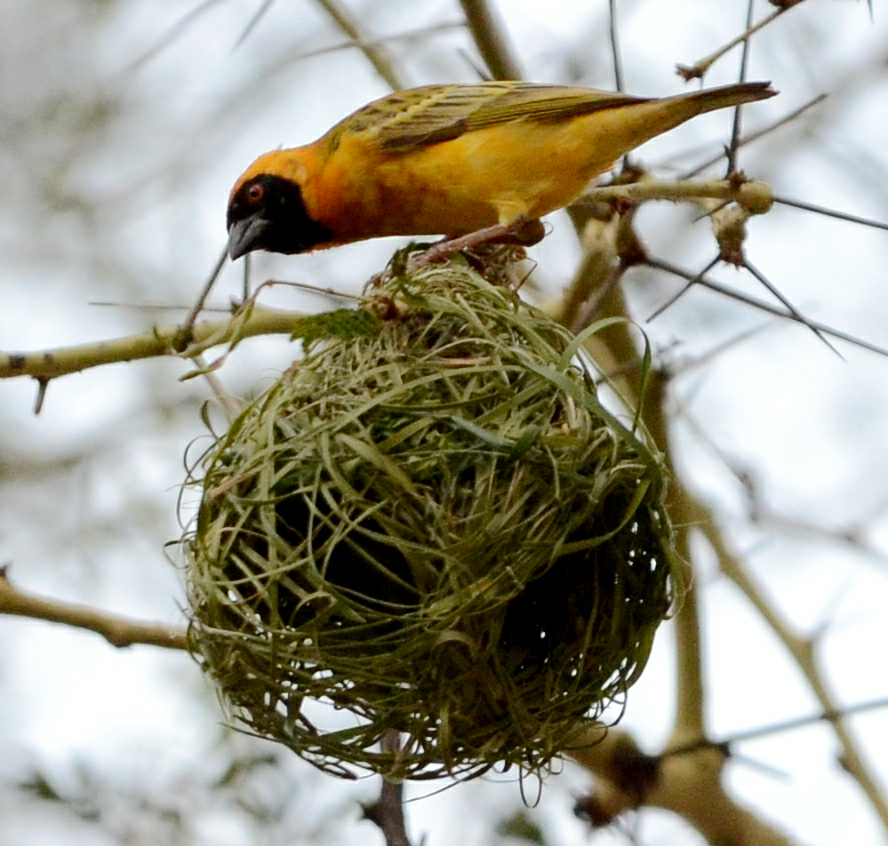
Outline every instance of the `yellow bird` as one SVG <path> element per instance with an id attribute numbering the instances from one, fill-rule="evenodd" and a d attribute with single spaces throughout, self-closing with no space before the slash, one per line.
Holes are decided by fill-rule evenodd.
<path id="1" fill-rule="evenodd" d="M 492 226 L 507 232 L 573 202 L 593 178 L 608 170 L 623 154 L 701 113 L 772 97 L 776 93 L 767 82 L 750 82 L 653 99 L 591 89 L 509 81 L 428 86 L 395 93 L 362 107 L 307 146 L 272 151 L 258 158 L 237 181 L 231 193 L 228 211 L 229 250 L 232 260 L 256 249 L 292 254 L 388 235 L 460 237 Z"/>

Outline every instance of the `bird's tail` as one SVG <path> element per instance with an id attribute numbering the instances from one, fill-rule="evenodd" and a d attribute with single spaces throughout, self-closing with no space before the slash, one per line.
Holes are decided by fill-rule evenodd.
<path id="1" fill-rule="evenodd" d="M 614 107 L 588 116 L 588 148 L 592 151 L 594 167 L 588 168 L 596 173 L 604 172 L 623 155 L 656 136 L 666 132 L 701 114 L 711 111 L 769 98 L 776 95 L 769 82 L 745 82 L 715 88 L 696 91 L 663 98 L 638 99 L 625 103 L 615 103 Z"/>
<path id="2" fill-rule="evenodd" d="M 775 96 L 778 92 L 772 88 L 770 82 L 757 81 L 737 83 L 715 88 L 680 94 L 660 100 L 663 104 L 671 102 L 677 104 L 681 103 L 685 105 L 685 120 L 696 115 L 710 111 L 765 99 Z"/>

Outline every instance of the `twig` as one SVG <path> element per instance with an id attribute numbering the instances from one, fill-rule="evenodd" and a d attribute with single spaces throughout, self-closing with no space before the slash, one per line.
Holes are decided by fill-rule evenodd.
<path id="1" fill-rule="evenodd" d="M 615 90 L 620 91 L 624 91 L 624 76 L 622 67 L 621 52 L 619 47 L 616 0 L 609 0 L 609 35 L 614 72 L 615 86 Z"/>
<path id="2" fill-rule="evenodd" d="M 522 79 L 522 74 L 519 63 L 501 25 L 496 19 L 486 0 L 460 0 L 469 30 L 481 56 L 494 79 Z"/>
<path id="3" fill-rule="evenodd" d="M 362 808 L 364 818 L 374 823 L 382 831 L 387 846 L 411 846 L 406 830 L 406 824 L 403 807 L 403 783 L 383 778 L 379 799 L 375 802 Z M 383 739 L 382 746 L 384 751 L 397 752 L 400 747 L 400 738 L 397 732 L 389 731 Z"/>
<path id="4" fill-rule="evenodd" d="M 692 287 L 704 279 L 706 274 L 714 268 L 721 260 L 720 256 L 716 255 L 706 266 L 693 277 L 688 279 L 682 288 L 663 302 L 648 316 L 647 321 L 651 322 L 662 314 L 683 296 Z"/>
<path id="5" fill-rule="evenodd" d="M 699 500 L 693 500 L 695 523 L 705 536 L 718 560 L 721 573 L 735 584 L 782 643 L 803 674 L 824 712 L 828 714 L 841 714 L 840 710 L 821 673 L 816 660 L 815 642 L 796 633 L 780 615 L 773 604 L 768 601 L 739 559 L 729 549 L 709 510 Z M 841 717 L 837 717 L 830 722 L 843 749 L 838 762 L 857 781 L 884 825 L 888 831 L 888 802 L 881 793 L 876 781 Z"/>
<path id="6" fill-rule="evenodd" d="M 609 36 L 614 74 L 615 90 L 624 91 L 624 77 L 621 54 L 619 43 L 619 28 L 617 20 L 617 0 L 609 0 L 608 14 L 609 22 Z M 626 152 L 622 158 L 621 170 L 626 170 L 630 169 L 630 153 Z"/>
<path id="7" fill-rule="evenodd" d="M 158 39 L 153 45 L 140 55 L 123 70 L 122 75 L 128 74 L 136 70 L 151 60 L 165 48 L 171 44 L 190 27 L 192 23 L 216 4 L 219 0 L 205 0 L 197 6 L 189 10 Z"/>
<path id="8" fill-rule="evenodd" d="M 101 635 L 114 647 L 126 647 L 137 644 L 143 644 L 181 650 L 187 650 L 186 634 L 183 629 L 157 624 L 147 624 L 99 611 L 88 606 L 44 598 L 21 591 L 11 584 L 5 573 L 0 573 L 0 614 L 23 616 L 92 631 Z"/>
<path id="9" fill-rule="evenodd" d="M 792 303 L 749 259 L 744 256 L 741 266 L 743 267 L 778 300 L 791 315 L 794 320 L 806 326 L 830 349 L 840 358 L 845 359 L 832 343 L 827 339 L 822 331 L 812 324 L 810 320 L 797 309 Z"/>
<path id="10" fill-rule="evenodd" d="M 827 94 L 820 94 L 787 114 L 785 116 L 757 131 L 741 137 L 737 142 L 737 148 L 742 147 L 759 139 L 792 121 L 803 113 L 826 99 Z M 727 153 L 723 150 L 722 152 L 681 175 L 681 179 L 691 179 L 706 169 L 720 161 Z"/>
<path id="11" fill-rule="evenodd" d="M 726 176 L 730 177 L 736 170 L 736 157 L 739 150 L 742 109 L 738 104 L 733 111 L 733 123 L 731 137 L 726 153 L 728 162 Z M 748 34 L 743 40 L 739 77 L 738 81 L 746 81 L 747 77 L 748 61 L 751 42 Z M 754 0 L 748 0 L 746 28 L 748 33 L 751 28 L 754 5 Z"/>
<path id="12" fill-rule="evenodd" d="M 603 740 L 599 737 L 589 738 L 598 742 L 572 750 L 571 756 L 595 776 L 595 789 L 593 794 L 578 801 L 575 810 L 596 827 L 610 824 L 622 813 L 641 807 L 659 807 L 679 815 L 699 831 L 707 843 L 740 846 L 791 846 L 792 840 L 735 800 L 724 790 L 721 779 L 726 757 L 722 749 L 709 747 L 684 755 L 656 757 L 643 754 L 631 736 L 620 730 L 611 730 Z"/>
<path id="13" fill-rule="evenodd" d="M 602 371 L 610 374 L 618 381 L 621 392 L 631 407 L 638 407 L 638 387 L 637 380 L 619 377 L 640 372 L 641 362 L 631 329 L 629 311 L 622 288 L 618 283 L 633 262 L 631 257 L 634 249 L 641 250 L 632 227 L 632 214 L 627 212 L 608 221 L 590 220 L 583 229 L 584 256 L 563 298 L 558 319 L 565 326 L 578 328 L 594 313 L 596 318 L 621 318 L 604 332 L 594 334 L 589 340 L 589 348 Z"/>
<path id="14" fill-rule="evenodd" d="M 192 358 L 198 372 L 218 399 L 230 423 L 239 414 L 243 407 L 243 402 L 231 394 L 224 386 L 216 374 L 212 366 L 207 364 L 202 355 L 198 355 Z"/>
<path id="15" fill-rule="evenodd" d="M 867 218 L 831 209 L 819 205 L 796 200 L 780 196 L 774 196 L 773 201 L 780 204 L 851 222 L 870 227 L 888 231 L 888 223 Z"/>
<path id="16" fill-rule="evenodd" d="M 0 378 L 29 376 L 39 380 L 48 380 L 102 365 L 155 357 L 178 355 L 172 346 L 180 330 L 180 325 L 174 324 L 136 335 L 82 345 L 52 349 L 36 352 L 18 352 L 0 353 Z M 298 313 L 255 306 L 243 320 L 234 317 L 224 320 L 198 323 L 193 328 L 193 342 L 196 347 L 224 344 L 235 338 L 269 334 L 291 334 L 296 322 L 303 316 Z"/>
<path id="17" fill-rule="evenodd" d="M 701 78 L 716 61 L 739 44 L 744 43 L 756 32 L 768 25 L 774 20 L 794 6 L 798 5 L 804 0 L 783 0 L 781 7 L 757 23 L 749 27 L 742 33 L 714 52 L 690 66 L 677 65 L 677 73 L 686 80 Z"/>
<path id="18" fill-rule="evenodd" d="M 405 87 L 402 75 L 397 68 L 394 58 L 385 47 L 379 43 L 374 43 L 362 29 L 358 19 L 346 8 L 336 0 L 315 0 L 318 4 L 329 16 L 346 36 L 360 48 L 381 78 L 394 90 L 399 90 Z"/>
<path id="19" fill-rule="evenodd" d="M 737 182 L 733 180 L 661 180 L 647 178 L 641 181 L 625 184 L 596 187 L 588 191 L 578 200 L 577 204 L 620 201 L 638 203 L 650 200 L 667 200 L 676 202 L 689 200 L 710 199 L 736 202 L 753 213 L 766 213 L 772 204 L 772 190 L 766 183 L 757 181 Z"/>
<path id="20" fill-rule="evenodd" d="M 227 247 L 222 252 L 199 295 L 189 310 L 179 329 L 178 337 L 174 343 L 178 346 L 185 347 L 192 339 L 191 332 L 194 324 L 204 305 L 228 257 Z"/>
<path id="21" fill-rule="evenodd" d="M 624 262 L 618 262 L 612 268 L 608 277 L 582 304 L 569 324 L 570 331 L 577 335 L 590 325 L 599 312 L 605 302 L 622 280 L 628 267 Z"/>
<path id="22" fill-rule="evenodd" d="M 757 309 L 794 322 L 801 322 L 809 328 L 867 350 L 888 357 L 888 349 L 814 320 L 799 321 L 796 316 L 789 312 L 755 297 L 742 293 L 716 282 L 708 277 L 692 273 L 661 259 L 649 258 L 646 263 L 652 268 L 662 270 L 728 297 L 752 306 Z"/>
<path id="23" fill-rule="evenodd" d="M 833 711 L 822 711 L 816 714 L 795 718 L 770 725 L 738 732 L 718 740 L 701 740 L 682 746 L 672 747 L 660 757 L 666 756 L 687 754 L 703 748 L 716 747 L 727 749 L 737 743 L 783 733 L 821 722 L 833 723 L 846 717 L 872 710 L 881 710 L 888 709 L 888 697 L 860 703 Z"/>
<path id="24" fill-rule="evenodd" d="M 377 825 L 384 835 L 386 846 L 411 846 L 406 832 L 402 801 L 403 783 L 397 783 L 384 779 L 378 800 L 372 804 L 363 807 L 363 817 Z"/>
<path id="25" fill-rule="evenodd" d="M 247 23 L 234 45 L 234 49 L 243 44 L 266 14 L 269 11 L 275 0 L 264 0 L 261 6 L 256 10 Z"/>
<path id="26" fill-rule="evenodd" d="M 399 42 L 408 42 L 434 36 L 457 29 L 463 29 L 466 25 L 464 20 L 457 20 L 413 29 L 398 33 L 360 40 L 350 39 L 338 43 L 286 55 L 272 65 L 271 72 L 278 71 L 295 62 L 340 51 L 352 49 L 359 49 L 365 52 L 370 48 L 374 48 Z"/>
<path id="27" fill-rule="evenodd" d="M 706 693 L 703 675 L 699 612 L 696 587 L 693 580 L 690 534 L 694 516 L 692 506 L 682 485 L 675 483 L 669 487 L 667 505 L 676 533 L 676 551 L 685 568 L 686 592 L 675 618 L 676 710 L 670 744 L 688 742 L 707 736 L 705 719 L 706 705 Z M 667 410 L 668 375 L 663 371 L 655 369 L 651 375 L 645 404 L 647 411 L 645 422 L 655 441 L 665 454 L 669 476 L 676 479 L 675 469 L 672 465 Z"/>

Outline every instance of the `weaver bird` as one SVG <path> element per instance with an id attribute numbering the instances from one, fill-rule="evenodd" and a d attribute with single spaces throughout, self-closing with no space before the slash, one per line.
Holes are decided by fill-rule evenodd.
<path id="1" fill-rule="evenodd" d="M 771 97 L 776 93 L 767 82 L 740 83 L 663 98 L 642 98 L 591 89 L 507 81 L 427 86 L 392 94 L 360 108 L 308 146 L 274 150 L 259 157 L 234 184 L 228 208 L 229 254 L 233 260 L 255 249 L 294 254 L 385 235 L 464 237 L 484 229 L 486 241 L 493 235 L 523 230 L 528 243 L 543 237 L 538 218 L 575 200 L 593 178 L 610 169 L 621 156 L 646 141 L 702 113 Z"/>

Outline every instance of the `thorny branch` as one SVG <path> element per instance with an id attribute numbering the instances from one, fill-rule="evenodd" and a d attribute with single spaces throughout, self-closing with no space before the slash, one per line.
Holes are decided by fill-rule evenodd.
<path id="1" fill-rule="evenodd" d="M 34 352 L 0 352 L 0 379 L 27 376 L 37 379 L 48 380 L 103 365 L 155 357 L 170 356 L 193 357 L 213 346 L 256 335 L 293 332 L 295 324 L 304 316 L 295 312 L 259 307 L 253 307 L 238 315 L 221 320 L 198 323 L 191 330 L 191 345 L 179 352 L 174 345 L 180 336 L 181 326 L 176 324 L 159 327 L 145 333 L 99 342 Z"/>
<path id="2" fill-rule="evenodd" d="M 714 52 L 690 66 L 682 65 L 677 66 L 677 73 L 686 80 L 702 78 L 712 65 L 735 47 L 748 41 L 750 37 L 771 23 L 791 8 L 800 4 L 804 0 L 780 0 L 774 3 L 778 8 L 759 22 L 750 26 L 742 33 Z"/>

